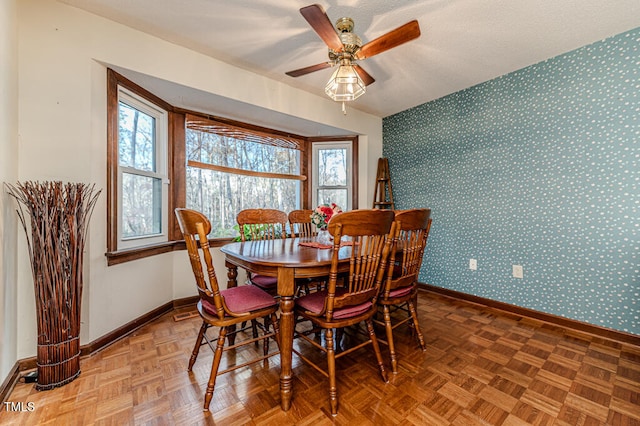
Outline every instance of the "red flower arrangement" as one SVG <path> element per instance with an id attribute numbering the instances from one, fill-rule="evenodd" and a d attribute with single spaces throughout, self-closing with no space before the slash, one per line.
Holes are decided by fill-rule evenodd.
<path id="1" fill-rule="evenodd" d="M 335 203 L 329 204 L 322 204 L 317 207 L 313 212 L 311 216 L 311 222 L 316 225 L 320 229 L 327 229 L 328 223 L 331 218 L 332 217 L 337 214 L 342 213 L 342 209 Z"/>

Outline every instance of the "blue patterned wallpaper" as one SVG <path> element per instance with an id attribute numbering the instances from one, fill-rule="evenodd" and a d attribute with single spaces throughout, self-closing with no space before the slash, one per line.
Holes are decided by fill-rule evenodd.
<path id="1" fill-rule="evenodd" d="M 383 155 L 389 159 L 396 208 L 431 207 L 434 220 L 420 278 L 421 282 L 630 333 L 640 335 L 640 277 L 638 257 L 640 241 L 640 32 L 639 28 L 383 119 Z M 511 278 L 513 264 L 524 266 L 524 279 Z M 469 270 L 469 259 L 478 259 L 478 270 Z"/>

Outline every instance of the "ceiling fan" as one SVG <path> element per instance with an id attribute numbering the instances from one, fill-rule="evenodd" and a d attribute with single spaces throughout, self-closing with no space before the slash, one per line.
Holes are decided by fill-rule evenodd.
<path id="1" fill-rule="evenodd" d="M 334 100 L 343 102 L 353 100 L 365 92 L 365 88 L 376 80 L 360 66 L 356 62 L 378 54 L 417 38 L 420 36 L 420 29 L 417 20 L 411 21 L 363 45 L 361 39 L 353 32 L 354 22 L 351 18 L 344 17 L 337 20 L 335 29 L 323 8 L 318 3 L 299 9 L 302 15 L 328 47 L 328 53 L 329 61 L 287 72 L 285 73 L 293 78 L 338 65 L 339 67 L 335 72 L 325 88 L 325 92 Z"/>

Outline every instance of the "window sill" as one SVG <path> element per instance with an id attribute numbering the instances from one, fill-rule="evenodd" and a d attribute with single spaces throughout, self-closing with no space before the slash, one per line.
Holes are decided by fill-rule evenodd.
<path id="1" fill-rule="evenodd" d="M 172 241 L 148 245 L 129 249 L 104 253 L 107 259 L 107 266 L 111 266 L 136 260 L 178 250 L 185 250 L 186 246 L 184 240 L 178 240 L 176 241 Z M 220 247 L 234 240 L 231 238 L 209 239 L 210 247 Z"/>

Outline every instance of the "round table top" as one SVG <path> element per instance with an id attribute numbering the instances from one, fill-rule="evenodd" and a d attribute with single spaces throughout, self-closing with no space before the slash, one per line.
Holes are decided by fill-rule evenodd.
<path id="1" fill-rule="evenodd" d="M 303 245 L 299 243 L 313 243 L 313 238 L 287 238 L 283 239 L 250 241 L 230 243 L 221 247 L 221 251 L 227 255 L 244 261 L 263 266 L 276 266 L 299 267 L 311 266 L 330 265 L 333 253 L 333 249 L 329 248 L 320 248 Z M 339 259 L 348 259 L 351 249 L 348 245 L 340 248 L 339 255 Z"/>

